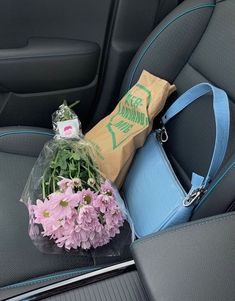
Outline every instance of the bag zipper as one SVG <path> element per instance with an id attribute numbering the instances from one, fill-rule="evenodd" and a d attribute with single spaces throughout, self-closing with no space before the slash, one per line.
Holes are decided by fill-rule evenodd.
<path id="1" fill-rule="evenodd" d="M 200 187 L 194 190 L 191 189 L 188 193 L 186 193 L 174 171 L 168 158 L 162 145 L 164 143 L 168 141 L 168 134 L 166 129 L 164 125 L 163 125 L 161 129 L 155 130 L 157 137 L 156 135 L 156 139 L 159 143 L 159 147 L 165 159 L 168 166 L 171 171 L 173 176 L 174 176 L 176 182 L 181 189 L 185 197 L 183 201 L 183 206 L 185 207 L 189 207 L 192 205 L 201 198 L 201 197 L 205 192 L 206 191 L 204 187 Z"/>
<path id="2" fill-rule="evenodd" d="M 179 180 L 175 173 L 169 160 L 162 145 L 162 139 L 161 141 L 162 136 L 160 132 L 162 130 L 156 130 L 157 136 L 154 138 L 156 138 L 156 142 L 158 142 L 159 148 L 164 158 L 167 165 L 171 172 L 176 183 L 182 192 L 185 198 L 187 195 L 187 194 Z M 166 130 L 164 133 L 165 136 L 166 134 L 165 138 L 167 137 L 166 141 L 164 138 L 165 143 L 168 139 L 168 136 Z M 160 138 L 160 139 L 158 138 L 159 136 Z M 160 137 L 159 135 L 160 133 Z"/>

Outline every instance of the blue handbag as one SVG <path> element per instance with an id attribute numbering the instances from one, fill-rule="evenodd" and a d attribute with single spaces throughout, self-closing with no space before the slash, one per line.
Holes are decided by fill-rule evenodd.
<path id="1" fill-rule="evenodd" d="M 199 203 L 202 195 L 207 189 L 211 181 L 217 173 L 221 165 L 225 155 L 227 147 L 229 135 L 230 118 L 229 105 L 227 94 L 223 90 L 219 89 L 208 83 L 203 83 L 193 87 L 176 100 L 161 119 L 162 128 L 151 133 L 147 139 L 144 146 L 137 152 L 126 179 L 122 191 L 130 216 L 132 219 L 137 237 L 141 237 L 166 228 L 170 226 L 182 223 L 189 221 L 195 205 Z M 216 136 L 213 154 L 209 169 L 206 178 L 193 172 L 192 174 L 190 191 L 187 193 L 180 183 L 165 153 L 162 143 L 166 142 L 168 138 L 165 126 L 168 121 L 190 104 L 208 92 L 212 92 L 213 96 L 213 106 L 216 128 Z"/>

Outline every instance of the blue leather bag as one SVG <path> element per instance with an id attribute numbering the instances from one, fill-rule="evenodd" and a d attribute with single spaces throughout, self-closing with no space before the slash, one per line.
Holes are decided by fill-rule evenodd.
<path id="1" fill-rule="evenodd" d="M 202 196 L 217 173 L 221 165 L 225 155 L 227 147 L 229 135 L 230 118 L 229 105 L 227 94 L 222 90 L 215 87 L 207 83 L 203 83 L 193 87 L 176 100 L 161 119 L 162 128 L 151 133 L 147 139 L 144 146 L 137 152 L 123 187 L 123 196 L 127 206 L 130 216 L 133 220 L 136 236 L 141 237 L 177 224 L 187 222 L 190 218 L 195 205 L 199 203 Z M 216 127 L 216 136 L 213 154 L 209 169 L 205 177 L 192 172 L 191 188 L 188 194 L 184 189 L 180 183 L 166 155 L 162 144 L 167 141 L 168 137 L 165 127 L 166 123 L 191 103 L 210 91 L 213 95 L 213 105 Z"/>

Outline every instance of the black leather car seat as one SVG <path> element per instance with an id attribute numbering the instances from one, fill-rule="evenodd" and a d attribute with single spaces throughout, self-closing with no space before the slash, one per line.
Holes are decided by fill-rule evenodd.
<path id="1" fill-rule="evenodd" d="M 199 82 L 210 82 L 226 91 L 229 95 L 231 115 L 231 134 L 229 148 L 222 168 L 200 206 L 194 212 L 192 220 L 234 210 L 235 190 L 234 180 L 235 176 L 235 140 L 233 136 L 235 132 L 234 124 L 235 112 L 234 100 L 235 96 L 235 64 L 234 60 L 235 46 L 235 0 L 216 1 L 212 0 L 186 0 L 161 22 L 147 39 L 134 58 L 126 74 L 121 91 L 121 96 L 136 82 L 142 70 L 146 69 L 156 75 L 176 84 L 178 95 Z M 28 236 L 28 222 L 27 209 L 18 201 L 29 173 L 44 143 L 51 135 L 49 130 L 30 128 L 13 128 L 1 128 L 0 133 L 0 266 L 0 287 L 6 287 L 0 291 L 18 291 L 23 290 L 27 287 L 36 287 L 44 283 L 53 282 L 81 273 L 80 264 L 80 259 L 74 256 L 53 256 L 41 254 L 33 245 Z M 169 157 L 184 186 L 187 187 L 192 170 L 205 175 L 211 155 L 214 139 L 214 123 L 210 97 L 206 96 L 186 109 L 169 123 L 167 128 L 170 139 L 166 146 Z M 171 100 L 177 98 L 176 93 Z"/>
<path id="2" fill-rule="evenodd" d="M 75 301 L 150 301 L 168 300 L 181 301 L 234 301 L 235 297 L 235 289 L 234 285 L 235 277 L 235 264 L 234 257 L 235 239 L 234 235 L 235 219 L 235 212 L 214 217 L 209 218 L 178 226 L 162 232 L 137 240 L 132 246 L 132 251 L 138 271 L 129 271 L 114 277 L 108 277 L 104 280 L 89 284 L 84 286 L 80 284 L 77 289 L 72 290 L 44 299 L 46 301 L 58 301 L 62 300 Z"/>

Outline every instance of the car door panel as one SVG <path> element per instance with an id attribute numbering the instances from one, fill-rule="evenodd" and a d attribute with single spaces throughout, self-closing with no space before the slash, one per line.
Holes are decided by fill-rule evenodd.
<path id="1" fill-rule="evenodd" d="M 85 129 L 95 123 L 112 109 L 117 101 L 122 80 L 126 69 L 137 49 L 153 28 L 156 21 L 160 18 L 162 2 L 172 3 L 172 0 L 114 0 L 39 0 L 35 1 L 27 0 L 0 0 L 0 126 L 12 126 L 19 125 L 43 127 L 51 127 L 51 115 L 65 98 L 69 103 L 79 99 L 81 103 L 75 109 L 79 115 Z"/>
<path id="2" fill-rule="evenodd" d="M 29 40 L 28 44 L 24 47 L 15 49 L 4 50 L 0 50 L 0 86 L 2 91 L 9 91 L 21 93 L 28 93 L 58 90 L 85 86 L 92 82 L 96 76 L 100 49 L 96 43 L 64 39 L 38 39 L 34 38 Z"/>
<path id="3" fill-rule="evenodd" d="M 51 127 L 51 114 L 65 98 L 70 104 L 79 98 L 81 102 L 77 109 L 85 127 L 89 112 L 91 116 L 91 106 L 94 105 L 99 71 L 101 64 L 101 54 L 104 50 L 110 16 L 115 0 L 101 0 L 98 5 L 96 0 L 39 0 L 35 1 L 25 0 L 2 0 L 0 6 L 0 126 L 17 125 L 26 125 L 44 127 Z"/>

